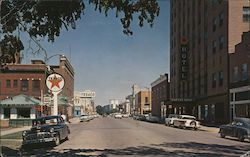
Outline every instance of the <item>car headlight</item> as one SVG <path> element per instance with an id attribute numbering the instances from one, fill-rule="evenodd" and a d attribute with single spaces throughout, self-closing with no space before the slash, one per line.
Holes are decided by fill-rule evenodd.
<path id="1" fill-rule="evenodd" d="M 27 133 L 27 131 L 23 131 L 22 136 L 24 137 Z"/>
<path id="2" fill-rule="evenodd" d="M 51 133 L 54 132 L 54 128 L 50 128 L 50 130 L 49 130 Z"/>

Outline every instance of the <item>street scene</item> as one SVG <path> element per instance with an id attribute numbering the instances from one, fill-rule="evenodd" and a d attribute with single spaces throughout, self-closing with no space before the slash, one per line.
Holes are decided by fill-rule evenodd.
<path id="1" fill-rule="evenodd" d="M 49 1 L 39 0 L 0 0 L 0 152 L 0 156 L 22 157 L 65 156 L 103 157 L 138 156 L 179 156 L 212 157 L 216 156 L 245 157 L 250 157 L 250 0 L 87 0 L 53 0 Z"/>

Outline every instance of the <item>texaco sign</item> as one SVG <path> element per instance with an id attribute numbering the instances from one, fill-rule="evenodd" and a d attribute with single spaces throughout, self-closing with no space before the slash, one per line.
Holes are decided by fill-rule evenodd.
<path id="1" fill-rule="evenodd" d="M 51 74 L 47 77 L 46 82 L 46 84 L 49 90 L 51 90 L 53 92 L 58 92 L 62 90 L 64 86 L 65 82 L 64 83 L 64 79 L 61 75 L 57 74 L 53 73 L 55 74 Z"/>

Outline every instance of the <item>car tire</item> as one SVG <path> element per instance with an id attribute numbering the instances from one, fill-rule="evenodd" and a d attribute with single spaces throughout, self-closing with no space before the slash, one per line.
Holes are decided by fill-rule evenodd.
<path id="1" fill-rule="evenodd" d="M 60 144 L 60 135 L 58 134 L 56 134 L 54 143 L 56 147 L 57 146 Z"/>
<path id="2" fill-rule="evenodd" d="M 221 131 L 220 133 L 220 137 L 223 138 L 225 138 L 225 133 L 224 135 Z"/>

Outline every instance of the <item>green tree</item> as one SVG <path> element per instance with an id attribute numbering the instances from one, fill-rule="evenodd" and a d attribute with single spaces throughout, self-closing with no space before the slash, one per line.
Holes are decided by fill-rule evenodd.
<path id="1" fill-rule="evenodd" d="M 1 39 L 0 44 L 1 48 L 4 52 L 0 53 L 1 57 L 0 60 L 2 63 L 8 61 L 16 62 L 12 59 L 15 59 L 16 52 L 19 52 L 24 49 L 22 42 L 17 36 L 18 32 L 28 32 L 30 36 L 36 38 L 38 37 L 47 38 L 49 42 L 53 42 L 56 36 L 59 36 L 63 27 L 67 30 L 76 28 L 76 21 L 78 21 L 84 13 L 85 6 L 86 0 L 57 0 L 53 1 L 37 0 L 3 0 L 5 1 L 0 1 L 1 5 L 1 31 L 0 33 L 5 35 Z M 130 24 L 136 15 L 139 22 L 139 26 L 142 27 L 146 21 L 152 27 L 154 22 L 155 17 L 159 15 L 160 8 L 156 0 L 89 0 L 88 3 L 90 5 L 94 5 L 96 10 L 108 16 L 108 12 L 111 10 L 115 10 L 116 13 L 116 17 L 119 17 L 123 27 L 123 33 L 127 35 L 132 35 L 133 33 L 130 27 Z M 14 46 L 15 50 L 12 50 Z"/>
<path id="2" fill-rule="evenodd" d="M 101 115 L 103 115 L 105 112 L 103 107 L 99 105 L 97 106 L 96 107 L 96 112 Z"/>

